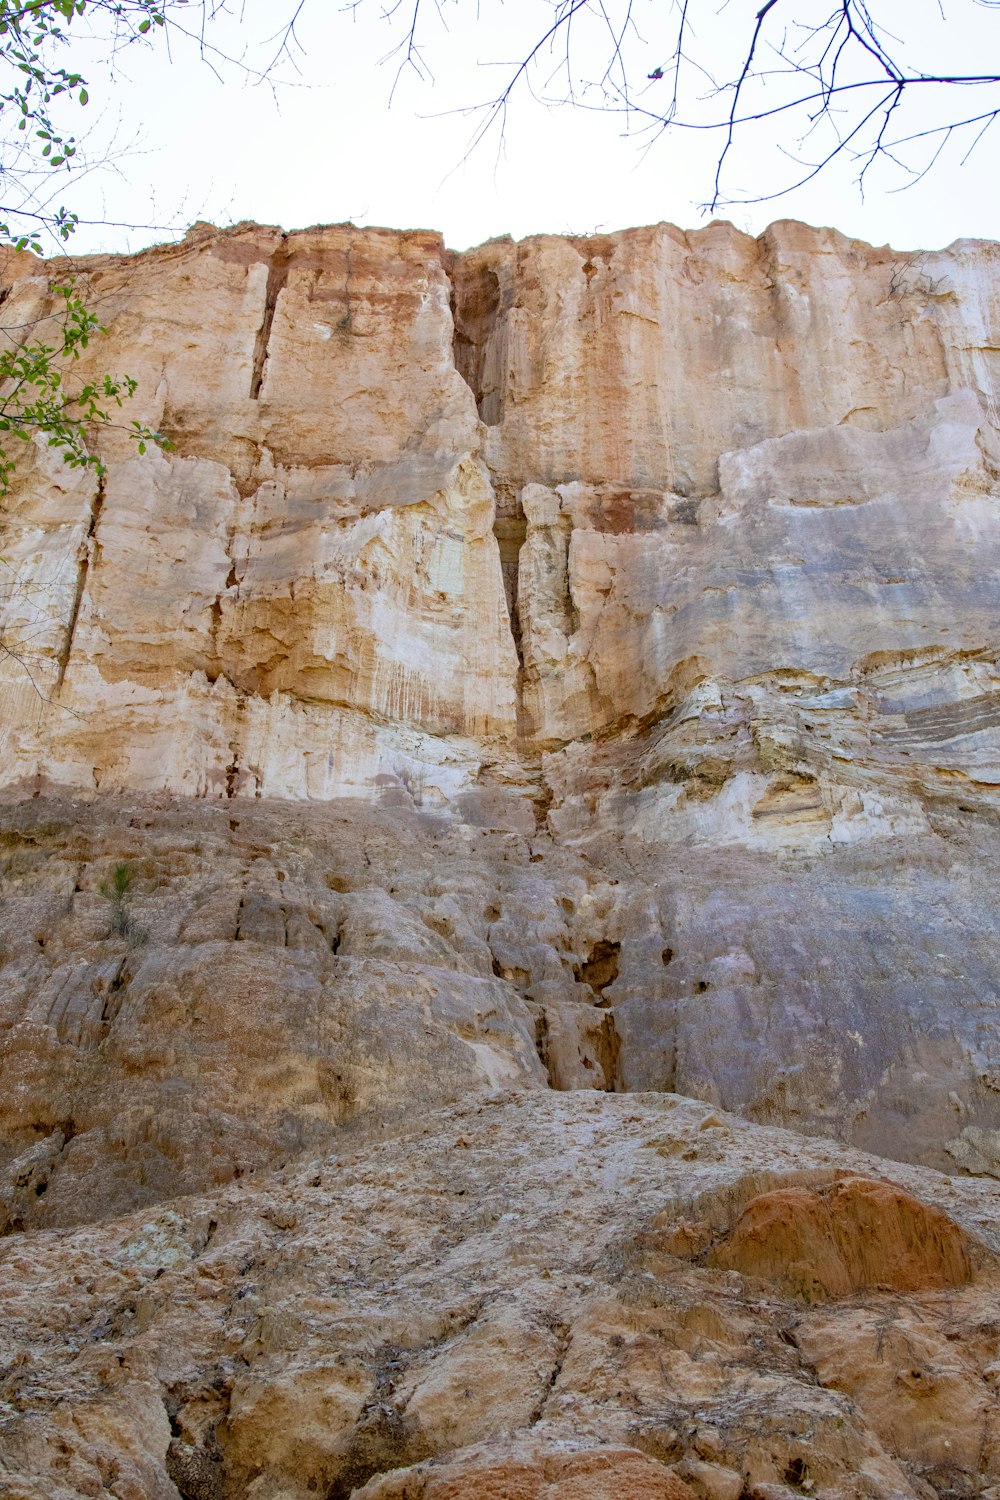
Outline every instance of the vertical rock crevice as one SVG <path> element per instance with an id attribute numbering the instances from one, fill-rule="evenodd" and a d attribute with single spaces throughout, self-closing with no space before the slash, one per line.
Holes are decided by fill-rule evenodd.
<path id="1" fill-rule="evenodd" d="M 345 253 L 344 296 L 344 311 L 336 326 L 337 333 L 342 337 L 349 336 L 353 331 L 354 312 L 351 297 L 351 283 L 354 272 L 353 264 L 354 244 L 352 240 Z"/>
<path id="2" fill-rule="evenodd" d="M 259 400 L 264 377 L 269 345 L 278 298 L 287 282 L 289 269 L 288 238 L 286 233 L 269 263 L 262 320 L 256 336 L 249 396 L 251 400 Z"/>
<path id="3" fill-rule="evenodd" d="M 601 1028 L 595 1039 L 597 1060 L 601 1065 L 605 1079 L 605 1092 L 622 1092 L 620 1073 L 620 1055 L 621 1041 L 615 1023 L 613 1013 L 609 1011 L 604 1017 Z"/>
<path id="4" fill-rule="evenodd" d="M 87 532 L 79 552 L 76 584 L 70 614 L 62 647 L 57 658 L 57 674 L 54 690 L 57 695 L 63 686 L 69 663 L 92 558 L 96 549 L 96 536 L 106 497 L 106 474 L 100 472 L 91 501 Z"/>
<path id="5" fill-rule="evenodd" d="M 515 691 L 518 739 L 522 741 L 530 737 L 530 725 L 525 706 L 525 660 L 519 587 L 521 553 L 527 536 L 527 521 L 518 495 L 505 496 L 502 487 L 493 484 L 497 493 L 496 510 L 493 529 L 498 548 L 501 572 L 510 630 L 517 661 Z"/>
<path id="6" fill-rule="evenodd" d="M 480 419 L 488 427 L 497 427 L 502 421 L 506 382 L 506 316 L 512 303 L 512 292 L 497 270 L 473 256 L 453 256 L 444 267 L 450 283 L 454 365 L 472 392 Z M 524 705 L 524 660 L 518 590 L 520 556 L 528 527 L 518 492 L 494 472 L 484 454 L 496 498 L 494 526 L 511 634 L 517 660 L 516 695 L 519 737 L 525 736 Z"/>

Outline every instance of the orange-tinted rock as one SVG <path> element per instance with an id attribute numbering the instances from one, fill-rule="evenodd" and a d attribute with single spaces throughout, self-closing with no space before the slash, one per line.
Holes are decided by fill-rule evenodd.
<path id="1" fill-rule="evenodd" d="M 923 1204 L 892 1183 L 849 1176 L 818 1192 L 800 1186 L 775 1190 L 752 1199 L 724 1241 L 711 1251 L 710 1263 L 776 1282 L 785 1290 L 812 1302 L 846 1296 L 863 1289 L 880 1288 L 902 1292 L 961 1285 L 970 1279 L 971 1269 L 966 1238 L 960 1227 L 940 1211 Z"/>

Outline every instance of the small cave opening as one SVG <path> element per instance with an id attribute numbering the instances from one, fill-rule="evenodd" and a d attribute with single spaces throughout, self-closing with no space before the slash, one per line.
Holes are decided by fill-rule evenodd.
<path id="1" fill-rule="evenodd" d="M 528 970 L 518 967 L 513 967 L 502 964 L 494 955 L 492 961 L 492 969 L 494 976 L 512 984 L 522 993 L 529 989 L 531 982 L 531 976 Z"/>
<path id="2" fill-rule="evenodd" d="M 795 1488 L 804 1488 L 809 1487 L 809 1470 L 807 1462 L 800 1457 L 795 1457 L 788 1464 L 784 1472 L 785 1483 Z"/>
<path id="3" fill-rule="evenodd" d="M 593 946 L 587 958 L 573 968 L 576 981 L 589 985 L 596 994 L 602 995 L 616 981 L 619 970 L 619 959 L 621 944 L 602 939 Z"/>

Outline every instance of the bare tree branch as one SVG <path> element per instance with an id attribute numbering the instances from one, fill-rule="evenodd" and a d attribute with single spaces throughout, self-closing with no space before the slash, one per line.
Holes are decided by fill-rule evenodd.
<path id="1" fill-rule="evenodd" d="M 511 69 L 497 94 L 462 111 L 478 117 L 469 146 L 471 152 L 494 128 L 503 133 L 509 107 L 522 89 L 549 105 L 561 104 L 624 115 L 628 133 L 657 135 L 672 129 L 721 135 L 707 208 L 771 200 L 804 185 L 844 156 L 852 162 L 862 191 L 876 165 L 884 162 L 912 182 L 920 181 L 955 137 L 972 136 L 961 160 L 966 159 L 1000 110 L 1000 72 L 916 66 L 908 60 L 908 44 L 895 35 L 886 19 L 893 0 L 766 0 L 746 20 L 732 21 L 732 37 L 746 31 L 731 78 L 718 81 L 719 61 L 699 45 L 694 23 L 736 9 L 729 1 L 690 0 L 584 0 L 533 0 L 539 22 L 537 34 Z M 796 170 L 786 182 L 764 184 L 745 194 L 734 192 L 729 181 L 737 147 L 745 147 L 751 131 L 774 127 L 765 142 L 795 163 Z M 430 82 L 424 0 L 411 0 L 404 35 L 392 50 Z M 935 108 L 969 88 L 984 96 L 984 107 L 932 119 L 915 117 L 908 107 Z M 953 38 L 958 32 L 951 17 L 974 6 L 1000 16 L 999 0 L 936 0 L 939 16 Z M 830 140 L 807 158 L 802 153 L 803 142 L 828 131 Z M 562 57 L 556 71 L 540 71 L 558 41 Z M 670 95 L 662 108 L 653 104 L 652 90 L 665 83 Z M 605 37 L 604 59 L 594 73 L 595 37 Z M 914 162 L 899 153 L 926 143 L 926 155 Z M 383 12 L 391 26 L 401 0 Z M 367 0 L 352 0 L 355 11 Z"/>

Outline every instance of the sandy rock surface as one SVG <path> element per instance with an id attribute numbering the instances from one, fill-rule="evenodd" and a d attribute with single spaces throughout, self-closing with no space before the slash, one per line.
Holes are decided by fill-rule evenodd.
<path id="1" fill-rule="evenodd" d="M 8 1238 L 3 1257 L 2 1424 L 6 1493 L 23 1500 L 85 1495 L 230 1497 L 541 1497 L 892 1496 L 974 1493 L 1000 1480 L 997 1186 L 903 1167 L 744 1121 L 675 1095 L 619 1096 L 527 1090 L 435 1111 L 393 1138 L 300 1161 L 282 1171 L 97 1226 Z M 829 1275 L 851 1239 L 864 1248 L 843 1285 Z M 817 1203 L 834 1207 L 834 1229 L 817 1233 L 810 1223 Z"/>

